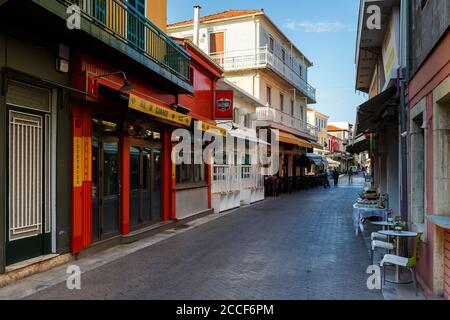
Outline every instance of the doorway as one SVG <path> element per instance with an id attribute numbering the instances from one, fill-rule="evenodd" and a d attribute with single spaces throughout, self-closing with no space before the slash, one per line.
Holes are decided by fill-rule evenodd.
<path id="1" fill-rule="evenodd" d="M 133 230 L 162 220 L 161 203 L 162 191 L 162 178 L 161 174 L 162 168 L 162 161 L 161 144 L 138 140 L 132 140 L 130 148 L 130 224 Z"/>
<path id="2" fill-rule="evenodd" d="M 120 168 L 119 139 L 118 123 L 107 121 L 94 117 L 93 122 L 92 147 L 92 178 L 93 182 L 92 193 L 92 234 L 94 242 L 112 237 L 119 234 L 120 218 L 120 180 L 119 182 Z"/>

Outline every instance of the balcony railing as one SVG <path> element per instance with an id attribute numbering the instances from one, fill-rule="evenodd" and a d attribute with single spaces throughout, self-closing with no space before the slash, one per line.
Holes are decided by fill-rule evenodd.
<path id="1" fill-rule="evenodd" d="M 145 56 L 175 74 L 183 80 L 190 81 L 190 56 L 168 36 L 132 7 L 127 2 L 119 0 L 57 0 L 68 6 L 76 4 L 81 10 L 83 15 L 90 20 L 112 34 L 117 38 L 132 47 Z"/>
<path id="2" fill-rule="evenodd" d="M 231 51 L 223 53 L 211 54 L 211 58 L 220 65 L 227 71 L 237 70 L 251 68 L 259 68 L 268 67 L 275 71 L 292 84 L 312 101 L 316 101 L 316 89 L 310 85 L 296 72 L 281 59 L 275 55 L 266 47 L 260 47 L 262 48 L 237 51 Z"/>
<path id="3" fill-rule="evenodd" d="M 257 115 L 257 120 L 261 121 L 265 121 L 274 122 L 299 131 L 306 133 L 314 137 L 318 138 L 318 128 L 300 119 L 298 119 L 291 115 L 283 112 L 280 110 L 269 107 L 261 107 L 256 109 Z"/>
<path id="4" fill-rule="evenodd" d="M 257 165 L 213 165 L 213 174 L 212 193 L 225 193 L 247 189 L 264 187 L 264 176 L 262 176 Z"/>

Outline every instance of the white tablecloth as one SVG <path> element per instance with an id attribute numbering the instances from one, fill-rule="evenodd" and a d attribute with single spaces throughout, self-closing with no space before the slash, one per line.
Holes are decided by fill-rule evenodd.
<path id="1" fill-rule="evenodd" d="M 387 221 L 387 211 L 386 209 L 376 208 L 369 208 L 362 206 L 357 205 L 359 204 L 354 204 L 353 207 L 353 220 L 355 231 L 357 237 L 359 233 L 359 229 L 364 232 L 363 220 L 368 218 L 371 217 L 380 217 L 384 220 L 382 221 Z"/>

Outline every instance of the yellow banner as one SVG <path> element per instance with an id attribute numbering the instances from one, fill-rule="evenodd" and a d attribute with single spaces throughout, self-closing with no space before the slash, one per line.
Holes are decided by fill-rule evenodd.
<path id="1" fill-rule="evenodd" d="M 197 128 L 202 131 L 205 132 L 212 129 L 217 130 L 222 136 L 226 136 L 227 134 L 227 133 L 226 129 L 218 127 L 214 125 L 213 125 L 203 122 L 198 121 Z M 201 122 L 201 129 L 199 124 L 200 124 Z"/>
<path id="2" fill-rule="evenodd" d="M 129 108 L 151 115 L 161 119 L 167 120 L 175 123 L 190 127 L 192 118 L 186 115 L 174 111 L 167 108 L 153 103 L 147 100 L 141 98 L 134 95 L 130 94 L 129 101 Z"/>
<path id="3" fill-rule="evenodd" d="M 83 138 L 81 137 L 74 137 L 73 146 L 73 186 L 76 187 L 82 187 L 83 183 L 84 171 L 84 165 L 83 142 Z"/>

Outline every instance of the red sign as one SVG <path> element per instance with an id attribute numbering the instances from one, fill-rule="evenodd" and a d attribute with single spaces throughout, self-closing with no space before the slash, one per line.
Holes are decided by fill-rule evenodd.
<path id="1" fill-rule="evenodd" d="M 215 94 L 215 110 L 214 114 L 215 120 L 233 120 L 233 91 L 216 91 Z"/>

